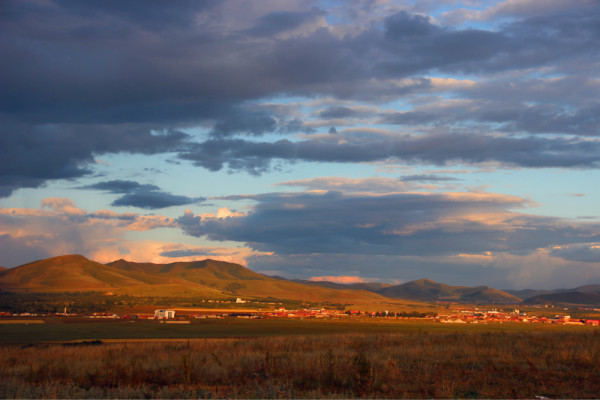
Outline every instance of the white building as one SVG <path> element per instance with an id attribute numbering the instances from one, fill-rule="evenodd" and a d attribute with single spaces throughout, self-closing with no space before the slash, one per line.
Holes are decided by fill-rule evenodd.
<path id="1" fill-rule="evenodd" d="M 158 309 L 160 310 L 155 310 L 155 312 L 154 317 L 157 319 L 173 319 L 175 316 L 175 312 L 174 310 Z"/>

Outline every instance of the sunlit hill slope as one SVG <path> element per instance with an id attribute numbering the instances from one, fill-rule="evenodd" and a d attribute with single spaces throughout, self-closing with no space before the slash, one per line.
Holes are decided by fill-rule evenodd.
<path id="1" fill-rule="evenodd" d="M 210 260 L 191 262 L 179 262 L 168 264 L 138 263 L 120 260 L 104 265 L 78 255 L 66 255 L 34 262 L 0 272 L 0 289 L 11 290 L 27 290 L 41 292 L 53 292 L 83 290 L 93 291 L 108 290 L 118 294 L 127 294 L 137 296 L 182 296 L 225 297 L 240 296 L 265 298 L 269 297 L 298 300 L 338 302 L 376 302 L 390 300 L 378 294 L 363 290 L 343 289 L 335 289 L 271 278 L 254 272 L 240 265 L 225 262 Z"/>

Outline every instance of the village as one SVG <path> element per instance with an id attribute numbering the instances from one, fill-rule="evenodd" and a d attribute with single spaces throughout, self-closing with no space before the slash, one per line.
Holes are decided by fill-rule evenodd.
<path id="1" fill-rule="evenodd" d="M 512 311 L 474 307 L 447 306 L 443 313 L 414 311 L 408 312 L 349 310 L 342 310 L 319 308 L 311 308 L 292 310 L 280 307 L 271 310 L 251 309 L 205 309 L 165 308 L 157 309 L 152 313 L 129 313 L 121 315 L 110 312 L 98 312 L 86 314 L 69 313 L 66 306 L 62 312 L 50 314 L 0 312 L 0 318 L 11 318 L 54 317 L 69 318 L 125 320 L 132 321 L 139 320 L 156 321 L 160 323 L 189 324 L 194 320 L 235 318 L 242 319 L 270 319 L 274 318 L 303 319 L 308 318 L 327 319 L 372 319 L 427 320 L 447 324 L 479 324 L 502 323 L 527 323 L 600 326 L 600 319 L 584 318 L 574 318 L 565 314 L 556 314 L 552 316 L 540 316 L 527 313 L 518 309 Z M 238 298 L 237 304 L 246 302 Z M 590 309 L 590 311 L 600 311 L 599 309 Z"/>

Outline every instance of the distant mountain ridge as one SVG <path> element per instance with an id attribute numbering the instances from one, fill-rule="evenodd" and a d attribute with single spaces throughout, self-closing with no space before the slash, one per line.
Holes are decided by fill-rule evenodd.
<path id="1" fill-rule="evenodd" d="M 431 301 L 441 301 L 479 303 L 520 303 L 521 299 L 503 291 L 485 286 L 470 287 L 464 286 L 453 286 L 439 283 L 429 279 L 421 279 L 402 284 L 391 286 L 384 288 L 378 292 L 386 297 L 395 298 L 408 298 L 418 300 L 428 299 Z"/>
<path id="2" fill-rule="evenodd" d="M 543 305 L 549 304 L 556 305 L 600 305 L 600 293 L 593 293 L 577 291 L 567 291 L 569 292 L 564 292 L 545 294 L 540 295 L 529 298 L 523 301 L 523 304 L 528 305 L 534 305 L 538 304 Z"/>
<path id="3" fill-rule="evenodd" d="M 376 282 L 345 284 L 324 281 L 312 282 L 314 281 L 296 280 L 299 282 L 310 282 L 322 286 L 333 288 L 348 287 L 367 290 L 377 293 L 389 298 L 398 299 L 408 299 L 424 301 L 438 301 L 480 303 L 520 303 L 522 299 L 504 291 L 484 286 L 471 287 L 463 286 L 453 286 L 439 283 L 429 279 L 422 279 L 401 284 L 394 285 Z"/>

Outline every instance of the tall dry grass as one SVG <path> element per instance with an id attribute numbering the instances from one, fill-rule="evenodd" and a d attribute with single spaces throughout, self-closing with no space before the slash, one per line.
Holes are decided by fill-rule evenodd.
<path id="1" fill-rule="evenodd" d="M 85 346 L 46 345 L 30 347 L 0 347 L 0 398 L 324 398 L 531 398 L 538 396 L 565 398 L 597 398 L 600 393 L 600 335 L 598 331 L 578 332 L 474 333 L 414 333 L 398 334 L 273 337 L 254 339 L 201 339 L 185 341 L 109 343 Z"/>

